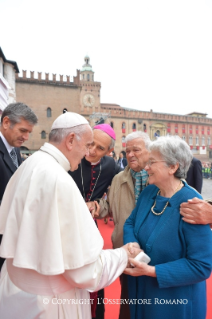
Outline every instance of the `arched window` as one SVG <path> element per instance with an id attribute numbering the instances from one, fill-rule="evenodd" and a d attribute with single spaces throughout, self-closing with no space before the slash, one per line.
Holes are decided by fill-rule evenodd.
<path id="1" fill-rule="evenodd" d="M 193 145 L 193 137 L 191 136 L 189 136 L 189 145 Z"/>
<path id="2" fill-rule="evenodd" d="M 136 130 L 136 123 L 133 123 L 132 128 L 133 132 L 137 131 Z"/>
<path id="3" fill-rule="evenodd" d="M 43 130 L 41 133 L 41 139 L 46 139 L 46 132 Z"/>
<path id="4" fill-rule="evenodd" d="M 182 136 L 182 140 L 186 141 L 185 140 L 185 136 Z"/>
<path id="5" fill-rule="evenodd" d="M 63 110 L 63 114 L 67 112 L 68 111 L 67 108 L 64 108 Z"/>
<path id="6" fill-rule="evenodd" d="M 123 122 L 122 125 L 122 133 L 125 133 L 126 127 L 125 122 Z"/>
<path id="7" fill-rule="evenodd" d="M 90 74 L 87 74 L 87 81 L 90 81 Z"/>
<path id="8" fill-rule="evenodd" d="M 49 106 L 47 109 L 47 117 L 52 117 L 52 115 L 51 108 Z"/>
<path id="9" fill-rule="evenodd" d="M 113 129 L 114 127 L 114 123 L 112 122 L 110 122 L 110 125 Z"/>
<path id="10" fill-rule="evenodd" d="M 143 131 L 146 132 L 147 130 L 146 124 L 144 122 L 143 127 Z"/>

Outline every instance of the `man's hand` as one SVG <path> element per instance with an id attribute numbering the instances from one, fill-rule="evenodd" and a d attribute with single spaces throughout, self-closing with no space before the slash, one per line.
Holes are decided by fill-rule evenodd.
<path id="1" fill-rule="evenodd" d="M 130 275 L 133 276 L 143 276 L 143 275 L 152 277 L 156 277 L 155 267 L 154 266 L 150 266 L 147 264 L 146 263 L 137 261 L 131 258 L 129 258 L 129 262 L 134 264 L 134 266 L 132 269 L 131 267 L 127 267 L 124 272 L 124 274 Z"/>
<path id="2" fill-rule="evenodd" d="M 100 207 L 97 201 L 94 201 L 90 202 L 86 202 L 88 208 L 93 218 L 95 218 L 99 216 Z"/>
<path id="3" fill-rule="evenodd" d="M 123 247 L 126 251 L 128 256 L 128 261 L 127 268 L 130 267 L 131 267 L 129 260 L 129 258 L 134 258 L 142 251 L 143 251 L 140 247 L 138 243 L 134 242 L 135 243 L 129 243 L 123 246 L 122 249 Z"/>
<path id="4" fill-rule="evenodd" d="M 187 202 L 181 204 L 180 207 L 180 213 L 183 217 L 183 220 L 188 223 L 195 224 L 204 224 L 204 225 L 208 224 L 212 224 L 212 205 L 211 205 L 203 200 L 199 199 L 195 197 Z"/>

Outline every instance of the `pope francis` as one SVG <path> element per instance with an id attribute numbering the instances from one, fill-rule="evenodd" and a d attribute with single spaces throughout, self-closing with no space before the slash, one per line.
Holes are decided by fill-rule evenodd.
<path id="1" fill-rule="evenodd" d="M 49 137 L 49 143 L 46 143 L 20 166 L 9 182 L 4 194 L 0 210 L 0 232 L 3 236 L 0 254 L 6 259 L 1 273 L 0 286 L 0 319 L 7 319 L 63 319 L 67 318 L 91 319 L 91 303 L 89 291 L 96 291 L 112 283 L 125 270 L 128 260 L 128 246 L 113 250 L 103 250 L 103 240 L 83 199 L 74 181 L 67 172 L 75 170 L 83 157 L 87 154 L 89 146 L 92 141 L 92 131 L 86 119 L 78 114 L 68 112 L 61 115 L 54 121 Z"/>

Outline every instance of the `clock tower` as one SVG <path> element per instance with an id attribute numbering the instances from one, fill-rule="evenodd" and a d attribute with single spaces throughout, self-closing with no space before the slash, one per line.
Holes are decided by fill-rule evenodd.
<path id="1" fill-rule="evenodd" d="M 90 114 L 94 112 L 99 112 L 100 108 L 100 97 L 101 83 L 99 82 L 95 82 L 94 79 L 94 73 L 90 64 L 90 60 L 89 56 L 86 55 L 84 59 L 85 63 L 82 67 L 82 69 L 80 72 L 80 84 L 82 89 L 81 90 L 81 109 L 85 112 Z"/>

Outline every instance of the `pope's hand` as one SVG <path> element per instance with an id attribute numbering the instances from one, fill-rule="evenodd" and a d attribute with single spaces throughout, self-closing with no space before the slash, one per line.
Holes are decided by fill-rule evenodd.
<path id="1" fill-rule="evenodd" d="M 122 249 L 123 247 L 126 251 L 128 256 L 128 261 L 127 268 L 131 266 L 130 265 L 129 258 L 135 258 L 139 253 L 143 251 L 140 247 L 138 243 L 134 242 L 135 243 L 129 243 L 123 246 Z"/>

